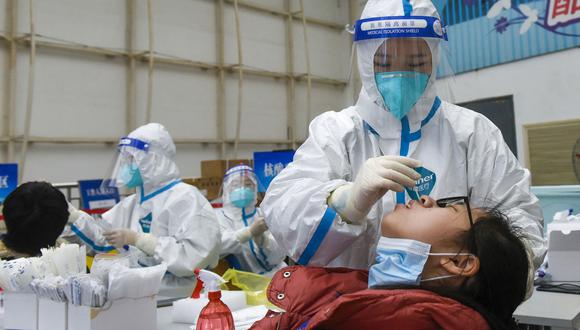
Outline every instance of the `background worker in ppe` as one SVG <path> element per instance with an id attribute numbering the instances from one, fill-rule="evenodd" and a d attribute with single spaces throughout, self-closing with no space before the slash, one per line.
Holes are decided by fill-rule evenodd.
<path id="1" fill-rule="evenodd" d="M 72 231 L 89 247 L 96 252 L 107 252 L 116 248 L 123 252 L 125 245 L 135 246 L 138 250 L 140 264 L 146 266 L 165 262 L 170 274 L 164 280 L 160 293 L 164 295 L 189 295 L 195 283 L 193 270 L 197 268 L 213 267 L 218 263 L 219 248 L 219 228 L 214 210 L 206 199 L 196 188 L 181 181 L 178 167 L 174 161 L 176 150 L 172 139 L 167 130 L 160 124 L 151 123 L 140 127 L 119 141 L 118 155 L 109 180 L 104 181 L 105 188 L 112 186 L 124 186 L 128 188 L 136 188 L 136 193 L 127 197 L 101 216 L 103 221 L 96 220 L 80 211 L 73 210 L 72 215 L 78 218 L 71 226 Z"/>
<path id="2" fill-rule="evenodd" d="M 382 216 L 392 211 L 396 205 L 426 195 L 436 199 L 449 196 L 468 196 L 475 207 L 500 206 L 512 221 L 525 231 L 528 237 L 526 244 L 536 266 L 540 264 L 546 250 L 542 232 L 542 217 L 537 198 L 530 193 L 530 172 L 522 167 L 507 146 L 498 128 L 483 115 L 438 99 L 435 87 L 436 72 L 442 54 L 441 47 L 446 41 L 445 29 L 433 4 L 427 0 L 369 0 L 355 26 L 355 41 L 362 88 L 356 104 L 339 112 L 326 112 L 315 118 L 310 125 L 308 138 L 295 154 L 294 161 L 272 181 L 262 205 L 269 228 L 292 259 L 304 265 L 344 266 L 366 270 L 373 263 L 377 244 L 380 236 L 379 225 Z"/>
<path id="3" fill-rule="evenodd" d="M 257 178 L 252 168 L 246 165 L 238 165 L 227 171 L 224 177 L 223 188 L 223 208 L 217 211 L 221 232 L 221 257 L 226 259 L 231 267 L 242 270 L 266 275 L 270 275 L 286 265 L 283 261 L 285 255 L 269 231 L 259 208 L 255 207 L 257 200 Z"/>

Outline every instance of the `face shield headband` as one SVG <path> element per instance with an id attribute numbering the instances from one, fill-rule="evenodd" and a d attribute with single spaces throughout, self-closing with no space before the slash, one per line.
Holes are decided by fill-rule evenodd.
<path id="1" fill-rule="evenodd" d="M 146 142 L 138 139 L 128 137 L 124 137 L 119 140 L 118 148 L 120 149 L 123 147 L 132 147 L 143 151 L 146 152 L 149 150 L 150 145 Z"/>
<path id="2" fill-rule="evenodd" d="M 388 16 L 386 17 L 375 17 L 358 20 L 355 25 L 354 42 L 371 39 L 402 38 L 431 38 L 447 40 L 446 28 L 442 26 L 441 19 L 429 16 Z"/>

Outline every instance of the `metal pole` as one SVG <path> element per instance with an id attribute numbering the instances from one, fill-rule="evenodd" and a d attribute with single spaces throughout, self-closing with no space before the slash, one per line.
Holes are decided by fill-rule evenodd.
<path id="1" fill-rule="evenodd" d="M 304 7 L 303 0 L 300 0 L 300 8 L 302 19 L 303 32 L 305 52 L 306 61 L 307 77 L 307 110 L 306 123 L 306 127 L 308 127 L 312 116 L 311 111 L 311 101 L 312 81 L 311 74 L 310 55 L 308 41 L 308 37 L 306 19 L 304 11 Z"/>
<path id="2" fill-rule="evenodd" d="M 152 0 L 147 0 L 148 24 L 148 75 L 147 98 L 146 123 L 151 122 L 152 110 L 153 85 L 154 63 L 154 38 L 153 21 L 153 17 Z"/>
<path id="3" fill-rule="evenodd" d="M 234 145 L 234 159 L 238 159 L 238 153 L 240 136 L 242 116 L 243 88 L 243 62 L 242 47 L 240 25 L 239 15 L 238 0 L 234 0 L 234 12 L 236 31 L 237 46 L 238 64 L 238 96 L 237 105 L 236 128 L 236 133 Z"/>
<path id="4" fill-rule="evenodd" d="M 351 76 L 353 77 L 351 79 L 353 87 L 353 99 L 355 103 L 359 95 L 362 85 L 358 69 L 357 54 L 354 52 L 351 63 L 348 64 L 352 66 Z M 360 15 L 360 8 L 359 1 L 355 0 L 349 0 L 349 21 L 352 27 Z M 351 43 L 355 43 L 352 40 Z"/>
<path id="5" fill-rule="evenodd" d="M 288 13 L 286 21 L 286 66 L 288 75 L 287 86 L 287 131 L 288 129 L 287 137 L 291 142 L 290 146 L 292 149 L 296 149 L 296 138 L 295 105 L 295 90 L 294 67 L 294 57 L 293 53 L 294 51 L 293 28 L 293 19 L 290 6 L 290 0 L 284 0 L 284 8 Z"/>
<path id="6" fill-rule="evenodd" d="M 132 131 L 136 126 L 136 108 L 135 104 L 136 98 L 136 88 L 135 84 L 136 68 L 136 63 L 134 54 L 135 40 L 134 36 L 135 34 L 135 0 L 126 0 L 126 22 L 125 37 L 127 57 L 126 90 L 126 102 L 125 125 L 125 133 Z"/>
<path id="7" fill-rule="evenodd" d="M 6 81 L 6 91 L 4 107 L 4 135 L 8 138 L 5 158 L 7 162 L 14 162 L 14 143 L 12 140 L 14 133 L 15 94 L 16 82 L 16 67 L 17 43 L 15 39 L 18 21 L 18 0 L 8 0 L 6 3 L 6 14 L 7 18 L 6 25 L 9 41 L 9 54 L 6 63 L 7 68 L 5 77 Z"/>
<path id="8" fill-rule="evenodd" d="M 217 135 L 219 140 L 224 141 L 219 145 L 220 155 L 220 159 L 225 159 L 226 155 L 226 148 L 225 119 L 225 72 L 224 67 L 225 57 L 224 16 L 224 0 L 217 0 L 215 9 L 216 23 L 216 50 L 218 67 L 217 70 L 217 97 L 216 101 L 217 109 L 217 117 L 216 115 L 217 123 Z"/>
<path id="9" fill-rule="evenodd" d="M 31 126 L 33 105 L 34 93 L 35 71 L 36 47 L 35 41 L 36 35 L 35 31 L 34 18 L 35 0 L 29 0 L 30 39 L 29 69 L 27 91 L 27 98 L 25 118 L 25 124 L 23 141 L 20 158 L 19 182 L 21 182 L 25 171 L 27 153 Z"/>

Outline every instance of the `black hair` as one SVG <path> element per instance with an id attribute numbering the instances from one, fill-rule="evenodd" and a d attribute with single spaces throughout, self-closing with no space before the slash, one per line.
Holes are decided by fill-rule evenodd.
<path id="1" fill-rule="evenodd" d="M 484 214 L 478 218 L 471 228 L 465 234 L 465 243 L 468 251 L 478 257 L 480 264 L 479 272 L 472 278 L 465 281 L 461 288 L 463 293 L 477 302 L 506 325 L 513 324 L 512 316 L 514 311 L 525 299 L 528 283 L 528 277 L 530 266 L 528 256 L 523 240 L 526 238 L 521 229 L 511 224 L 507 216 L 495 208 L 493 209 L 484 209 Z"/>
<path id="2" fill-rule="evenodd" d="M 57 189 L 47 182 L 28 182 L 21 185 L 8 195 L 4 202 L 3 213 L 7 231 L 6 235 L 2 239 L 3 243 L 9 248 L 16 252 L 31 255 L 39 255 L 41 248 L 54 246 L 58 237 L 62 232 L 68 220 L 69 215 L 67 202 L 63 194 Z"/>
<path id="3" fill-rule="evenodd" d="M 427 288 L 441 295 L 454 299 L 479 312 L 486 320 L 491 329 L 518 329 L 512 316 L 516 308 L 524 301 L 527 289 L 529 269 L 531 267 L 523 240 L 526 238 L 521 229 L 511 224 L 507 216 L 496 208 L 480 209 L 484 213 L 477 218 L 470 229 L 462 233 L 457 242 L 464 246 L 461 252 L 468 252 L 477 256 L 480 263 L 479 271 L 475 276 L 466 279 L 464 283 L 458 288 Z"/>
<path id="4" fill-rule="evenodd" d="M 519 228 L 511 224 L 508 218 L 496 208 L 491 209 L 481 209 L 483 214 L 477 218 L 470 229 L 462 233 L 453 241 L 463 247 L 460 252 L 469 252 L 478 257 L 480 264 L 479 272 L 474 276 L 465 280 L 461 286 L 457 288 L 427 286 L 421 288 L 455 300 L 479 312 L 486 321 L 491 329 L 518 329 L 512 317 L 514 311 L 525 299 L 528 283 L 529 261 L 523 241 L 525 237 Z M 382 289 L 417 289 L 417 286 L 387 286 Z"/>

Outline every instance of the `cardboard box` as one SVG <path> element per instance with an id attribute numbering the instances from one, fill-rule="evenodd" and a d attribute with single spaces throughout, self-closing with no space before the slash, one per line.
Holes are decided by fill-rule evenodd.
<path id="1" fill-rule="evenodd" d="M 210 201 L 215 199 L 219 197 L 221 192 L 222 180 L 221 178 L 191 178 L 187 179 L 182 179 L 183 182 L 194 186 Z"/>
<path id="2" fill-rule="evenodd" d="M 34 330 L 38 330 L 38 298 L 34 293 L 4 292 L 4 329 L 11 329 Z"/>
<path id="3" fill-rule="evenodd" d="M 135 299 L 127 298 L 109 302 L 101 308 L 94 308 L 83 306 L 78 306 L 68 303 L 68 330 L 113 330 L 117 329 L 130 330 L 155 330 L 157 326 L 157 313 L 156 296 L 152 296 Z"/>
<path id="4" fill-rule="evenodd" d="M 202 178 L 222 178 L 227 170 L 231 168 L 240 164 L 245 164 L 251 167 L 253 166 L 253 161 L 250 159 L 237 159 L 228 161 L 224 160 L 213 160 L 201 161 L 201 174 Z"/>
<path id="5" fill-rule="evenodd" d="M 67 319 L 67 311 L 68 307 L 66 302 L 58 302 L 42 298 L 38 298 L 38 330 L 68 330 Z"/>

